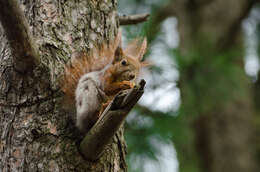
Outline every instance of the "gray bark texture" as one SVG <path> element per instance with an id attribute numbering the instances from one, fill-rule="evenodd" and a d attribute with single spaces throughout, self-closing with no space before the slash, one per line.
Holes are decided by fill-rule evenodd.
<path id="1" fill-rule="evenodd" d="M 116 12 L 117 0 L 79 0 L 75 1 L 69 0 L 64 0 L 54 1 L 48 0 L 44 1 L 38 0 L 19 0 L 19 6 L 24 13 L 34 40 L 40 59 L 40 64 L 29 73 L 22 73 L 15 70 L 13 63 L 14 60 L 10 45 L 4 32 L 3 28 L 0 23 L 0 161 L 0 171 L 7 172 L 23 171 L 30 172 L 40 171 L 47 172 L 77 171 L 110 172 L 115 172 L 126 171 L 126 164 L 125 160 L 126 148 L 123 136 L 123 129 L 121 127 L 105 150 L 100 159 L 95 162 L 90 162 L 83 159 L 78 150 L 80 138 L 74 124 L 75 117 L 73 114 L 73 107 L 65 107 L 71 111 L 64 110 L 62 99 L 62 94 L 59 89 L 59 78 L 62 73 L 63 65 L 70 59 L 72 52 L 84 50 L 88 50 L 101 42 L 113 39 L 117 33 L 119 24 Z"/>

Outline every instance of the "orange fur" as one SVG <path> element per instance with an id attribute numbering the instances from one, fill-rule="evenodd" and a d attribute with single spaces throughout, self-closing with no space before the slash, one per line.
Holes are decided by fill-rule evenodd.
<path id="1" fill-rule="evenodd" d="M 120 31 L 115 40 L 107 44 L 103 43 L 99 48 L 95 48 L 91 50 L 89 54 L 83 52 L 75 54 L 71 59 L 69 63 L 64 66 L 64 73 L 63 78 L 61 84 L 61 88 L 65 95 L 65 103 L 71 104 L 75 102 L 75 90 L 77 86 L 79 79 L 85 74 L 94 71 L 99 71 L 103 69 L 108 65 L 110 65 L 101 80 L 103 84 L 103 90 L 108 97 L 112 97 L 122 90 L 128 89 L 133 87 L 135 80 L 138 75 L 141 68 L 147 64 L 141 60 L 146 50 L 147 42 L 146 44 L 146 38 L 141 45 L 140 41 L 136 39 L 131 43 L 124 49 L 121 48 L 121 35 Z M 126 61 L 126 65 L 122 65 L 122 61 Z M 133 75 L 135 76 L 133 79 Z"/>

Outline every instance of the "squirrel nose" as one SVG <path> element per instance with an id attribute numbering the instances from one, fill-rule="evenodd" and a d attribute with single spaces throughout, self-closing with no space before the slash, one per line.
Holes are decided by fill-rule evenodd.
<path id="1" fill-rule="evenodd" d="M 129 76 L 131 81 L 133 79 L 136 77 L 134 76 L 136 75 L 132 74 Z"/>

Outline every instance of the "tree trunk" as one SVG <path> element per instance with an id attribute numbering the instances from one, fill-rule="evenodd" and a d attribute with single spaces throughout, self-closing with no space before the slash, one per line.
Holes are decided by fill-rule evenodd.
<path id="1" fill-rule="evenodd" d="M 197 162 L 200 164 L 200 168 L 207 172 L 248 172 L 253 171 L 255 166 L 251 134 L 253 131 L 252 119 L 253 111 L 251 89 L 249 85 L 249 81 L 244 72 L 243 65 L 243 41 L 241 41 L 241 22 L 247 15 L 255 1 L 241 0 L 233 0 L 229 1 L 219 0 L 213 0 L 209 1 L 197 0 L 189 1 L 177 0 L 172 3 L 178 18 L 180 37 L 180 48 L 183 56 L 181 60 L 185 62 L 185 67 L 181 72 L 180 83 L 180 87 L 182 95 L 182 109 L 184 113 L 188 114 L 188 125 L 192 124 L 192 131 L 194 138 L 186 142 L 191 147 L 183 147 L 191 152 L 188 157 L 181 159 L 180 164 L 182 171 L 190 171 L 189 162 Z M 200 161 L 197 161 L 196 155 L 193 156 L 197 150 Z M 223 65 L 230 66 L 228 70 L 224 71 Z M 194 143 L 196 143 L 196 148 L 191 148 Z M 180 150 L 179 154 L 183 153 Z"/>
<path id="2" fill-rule="evenodd" d="M 254 133 L 254 138 L 256 150 L 255 154 L 256 156 L 256 160 L 258 165 L 257 168 L 259 172 L 260 170 L 260 140 L 259 136 L 260 130 L 260 81 L 259 79 L 260 73 L 258 73 L 258 78 L 257 82 L 254 83 L 254 91 L 253 93 L 254 97 L 255 113 L 254 122 L 256 129 Z"/>
<path id="3" fill-rule="evenodd" d="M 116 10 L 117 1 L 112 0 L 107 1 L 103 0 L 97 1 L 87 0 L 71 1 L 59 0 L 61 1 L 20 0 L 19 4 L 26 17 L 33 35 L 35 44 L 38 46 L 41 64 L 30 73 L 22 73 L 15 71 L 12 62 L 13 58 L 5 34 L 0 24 L 0 108 L 0 131 L 1 135 L 0 146 L 0 171 L 26 171 L 30 172 L 41 171 L 107 171 L 127 171 L 125 159 L 126 147 L 123 136 L 123 129 L 121 128 L 114 137 L 112 141 L 107 147 L 102 156 L 97 162 L 90 162 L 83 159 L 78 150 L 78 144 L 79 138 L 75 129 L 73 107 L 67 107 L 71 112 L 64 110 L 62 99 L 62 94 L 59 89 L 59 76 L 62 74 L 63 64 L 70 59 L 72 52 L 84 50 L 88 50 L 95 45 L 104 41 L 113 39 L 118 31 L 118 22 Z"/>

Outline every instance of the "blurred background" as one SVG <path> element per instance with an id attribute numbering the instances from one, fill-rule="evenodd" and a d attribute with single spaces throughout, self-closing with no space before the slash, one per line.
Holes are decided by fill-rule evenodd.
<path id="1" fill-rule="evenodd" d="M 146 92 L 135 109 L 128 117 L 126 125 L 126 139 L 128 147 L 128 164 L 130 172 L 248 172 L 259 171 L 260 157 L 260 82 L 259 78 L 260 28 L 260 5 L 256 0 L 132 0 L 120 0 L 118 10 L 120 15 L 127 14 L 150 13 L 151 15 L 148 21 L 141 24 L 122 27 L 125 43 L 136 37 L 147 37 L 149 48 L 145 58 L 153 63 L 152 67 L 144 70 L 142 76 L 147 82 Z"/>

